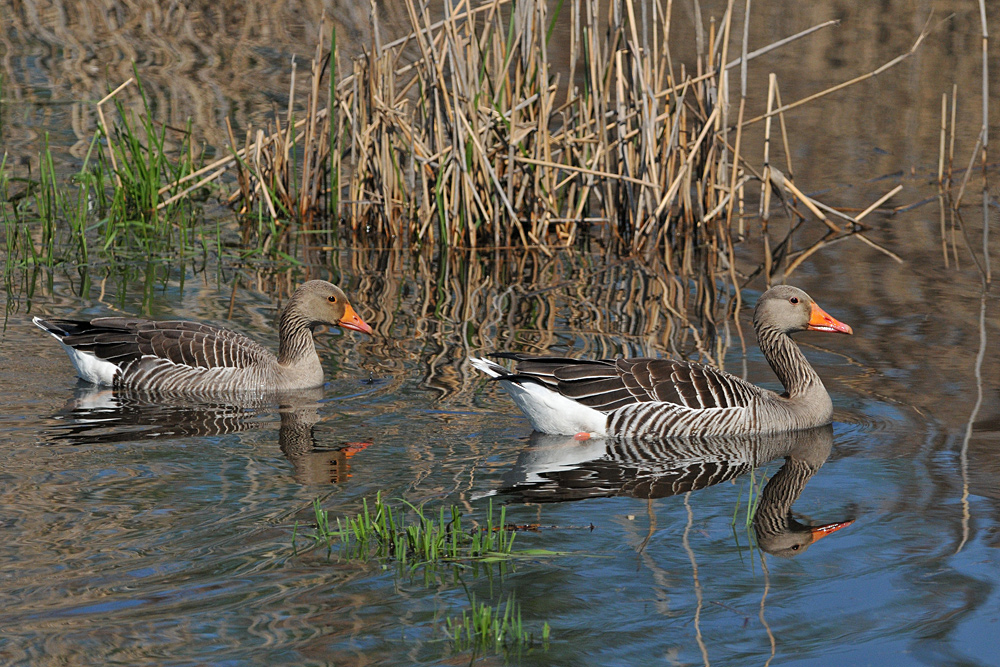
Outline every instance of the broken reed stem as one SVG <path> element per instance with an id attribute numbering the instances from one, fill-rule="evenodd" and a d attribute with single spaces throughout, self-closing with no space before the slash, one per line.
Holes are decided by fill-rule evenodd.
<path id="1" fill-rule="evenodd" d="M 790 181 L 784 177 L 783 173 L 779 170 L 772 167 L 770 169 L 770 178 L 778 188 L 789 191 L 802 201 L 810 211 L 834 233 L 838 233 L 842 230 L 831 221 L 827 217 L 820 209 L 820 204 L 803 193 Z"/>
<path id="2" fill-rule="evenodd" d="M 104 104 L 115 97 L 118 93 L 134 82 L 134 77 L 130 77 L 128 80 L 121 84 L 98 102 L 96 106 L 101 127 L 104 135 L 107 141 L 108 150 L 116 184 L 120 190 L 122 184 L 117 163 L 111 135 L 109 132 L 103 109 Z"/>
<path id="3" fill-rule="evenodd" d="M 858 223 L 870 213 L 876 209 L 882 204 L 893 196 L 899 193 L 903 189 L 903 185 L 897 185 L 894 189 L 884 195 L 859 214 L 854 217 L 854 222 Z"/>
<path id="4" fill-rule="evenodd" d="M 829 236 L 830 232 L 807 249 L 797 254 L 794 260 L 789 263 L 784 272 L 786 278 L 792 274 L 802 263 L 817 251 L 848 238 L 855 238 L 884 254 L 898 263 L 903 263 L 902 258 L 866 237 L 858 228 L 853 230 L 840 233 L 833 237 Z M 893 196 L 897 194 L 904 188 L 898 184 L 895 188 L 882 196 L 853 219 L 855 226 L 859 225 L 861 220 Z"/>
<path id="5" fill-rule="evenodd" d="M 858 83 L 874 77 L 882 73 L 907 59 L 914 54 L 929 33 L 928 25 L 927 23 L 910 49 L 905 53 L 900 55 L 871 72 L 862 75 L 836 85 L 799 100 L 777 108 L 766 114 L 751 119 L 745 122 L 745 125 L 750 125 L 760 121 L 771 115 L 782 113 Z"/>

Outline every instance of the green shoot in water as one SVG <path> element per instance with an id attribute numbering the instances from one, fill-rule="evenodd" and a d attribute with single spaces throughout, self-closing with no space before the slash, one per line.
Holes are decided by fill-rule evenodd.
<path id="1" fill-rule="evenodd" d="M 448 617 L 445 632 L 458 651 L 474 650 L 478 652 L 492 651 L 508 651 L 529 646 L 534 643 L 534 635 L 526 630 L 523 625 L 520 606 L 512 595 L 494 607 L 482 602 L 477 602 L 474 594 L 470 596 L 472 610 L 464 610 L 459 618 Z M 550 635 L 550 628 L 547 622 L 542 626 L 542 644 L 547 648 Z"/>
<path id="2" fill-rule="evenodd" d="M 499 522 L 495 522 L 491 501 L 484 527 L 464 530 L 462 526 L 462 513 L 458 507 L 440 508 L 436 516 L 427 514 L 424 509 L 402 501 L 416 518 L 408 521 L 406 513 L 393 508 L 378 494 L 372 507 L 365 498 L 362 512 L 353 518 L 337 519 L 335 525 L 331 524 L 328 512 L 321 507 L 318 499 L 313 502 L 313 509 L 316 523 L 315 544 L 331 549 L 334 543 L 339 543 L 341 556 L 353 560 L 390 559 L 406 564 L 467 561 L 487 562 L 505 560 L 515 555 L 512 549 L 516 533 L 505 528 L 506 508 L 500 508 Z M 541 552 L 532 551 L 533 555 L 546 555 Z"/>

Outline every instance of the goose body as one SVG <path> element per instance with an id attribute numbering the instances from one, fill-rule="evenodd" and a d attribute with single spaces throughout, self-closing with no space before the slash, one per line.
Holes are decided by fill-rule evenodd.
<path id="1" fill-rule="evenodd" d="M 851 334 L 853 329 L 825 313 L 803 290 L 789 286 L 776 286 L 762 294 L 756 305 L 753 322 L 763 354 L 787 391 L 783 395 L 757 386 L 715 367 L 681 360 L 648 358 L 589 360 L 531 356 L 519 354 L 494 354 L 517 361 L 514 372 L 486 359 L 471 358 L 472 364 L 501 383 L 538 432 L 564 435 L 587 434 L 598 437 L 689 437 L 775 433 L 811 428 L 829 423 L 832 416 L 832 403 L 823 383 L 788 334 L 808 330 Z"/>
<path id="2" fill-rule="evenodd" d="M 279 351 L 276 355 L 243 334 L 211 325 L 187 321 L 159 321 L 121 317 L 102 317 L 84 321 L 76 320 L 32 318 L 34 323 L 60 341 L 81 378 L 92 384 L 167 393 L 207 393 L 245 391 L 284 391 L 314 387 L 323 384 L 323 371 L 313 338 L 313 329 L 323 324 L 370 333 L 372 329 L 355 312 L 341 289 L 325 281 L 313 280 L 299 287 L 282 310 L 279 319 Z"/>

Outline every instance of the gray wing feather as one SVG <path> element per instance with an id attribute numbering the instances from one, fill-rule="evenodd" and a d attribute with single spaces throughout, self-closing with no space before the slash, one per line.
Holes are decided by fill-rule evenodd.
<path id="1" fill-rule="evenodd" d="M 155 321 L 116 317 L 106 317 L 84 322 L 61 320 L 52 321 L 66 334 L 61 339 L 67 346 L 87 352 L 121 366 L 149 357 L 165 360 L 177 365 L 203 369 L 222 368 L 243 368 L 272 363 L 275 356 L 253 340 L 239 333 L 205 324 L 185 321 Z"/>
<path id="2" fill-rule="evenodd" d="M 533 357 L 517 354 L 499 355 L 517 360 L 516 374 L 507 378 L 516 380 L 518 376 L 551 386 L 562 394 L 592 408 L 607 412 L 632 404 L 651 402 L 669 403 L 695 409 L 747 407 L 753 399 L 763 395 L 762 389 L 724 371 L 697 363 L 679 360 L 644 358 L 589 361 L 550 357 Z"/>

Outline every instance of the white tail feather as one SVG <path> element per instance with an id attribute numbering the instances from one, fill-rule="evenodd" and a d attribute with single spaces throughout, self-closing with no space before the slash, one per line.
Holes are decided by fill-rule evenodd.
<path id="1" fill-rule="evenodd" d="M 536 382 L 520 382 L 503 379 L 511 373 L 499 365 L 485 359 L 469 357 L 473 366 L 492 377 L 497 378 L 516 404 L 530 421 L 535 430 L 544 433 L 560 435 L 575 435 L 579 433 L 589 433 L 600 438 L 606 435 L 607 418 L 604 413 L 583 405 L 552 390 Z"/>
<path id="2" fill-rule="evenodd" d="M 78 377 L 95 385 L 108 386 L 113 386 L 115 374 L 119 372 L 119 367 L 111 362 L 97 358 L 95 354 L 77 350 L 63 343 L 65 332 L 55 328 L 47 322 L 36 315 L 31 321 L 37 326 L 51 335 L 61 343 L 77 372 Z"/>

